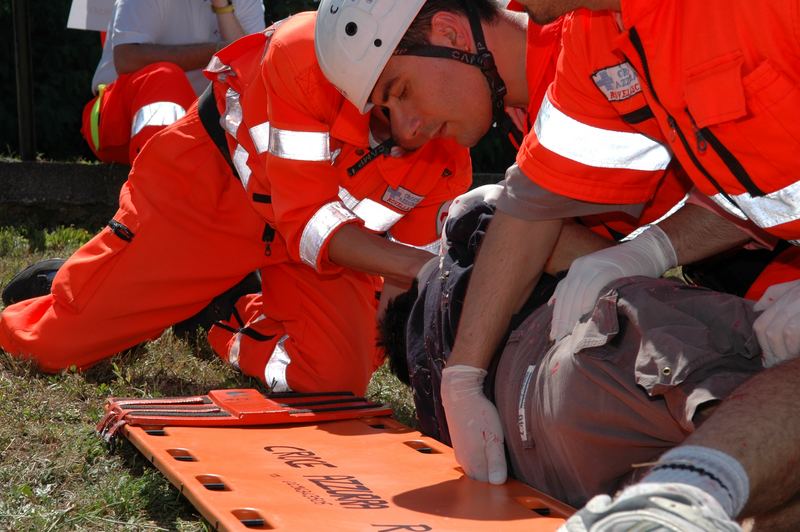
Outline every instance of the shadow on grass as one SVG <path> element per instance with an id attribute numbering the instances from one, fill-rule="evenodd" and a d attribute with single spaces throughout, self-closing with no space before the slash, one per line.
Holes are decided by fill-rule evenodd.
<path id="1" fill-rule="evenodd" d="M 213 389 L 237 387 L 259 387 L 258 382 L 238 373 L 214 355 L 203 336 L 193 345 L 167 332 L 158 339 L 137 346 L 96 364 L 83 372 L 84 378 L 91 383 L 112 385 L 117 396 L 122 392 L 138 397 L 151 396 L 178 396 L 204 394 Z"/>

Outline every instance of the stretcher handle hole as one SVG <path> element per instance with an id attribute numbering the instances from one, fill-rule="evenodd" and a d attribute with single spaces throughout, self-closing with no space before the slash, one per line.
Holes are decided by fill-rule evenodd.
<path id="1" fill-rule="evenodd" d="M 196 462 L 197 460 L 188 450 L 184 449 L 168 449 L 167 453 L 171 455 L 174 459 L 178 461 L 189 462 Z"/>
<path id="2" fill-rule="evenodd" d="M 143 427 L 144 432 L 149 435 L 152 436 L 167 436 L 167 432 L 165 431 L 163 427 Z"/>
<path id="3" fill-rule="evenodd" d="M 247 528 L 259 530 L 273 530 L 274 528 L 263 517 L 257 510 L 249 508 L 245 508 L 243 509 L 237 509 L 232 511 L 232 514 Z"/>
<path id="4" fill-rule="evenodd" d="M 386 416 L 372 416 L 370 417 L 366 417 L 360 418 L 360 421 L 373 429 L 380 430 L 392 433 L 404 433 L 413 432 L 410 428 L 397 422 L 390 417 Z"/>
<path id="5" fill-rule="evenodd" d="M 425 454 L 441 454 L 441 452 L 432 447 L 424 441 L 418 440 L 413 440 L 409 441 L 405 441 L 404 444 L 420 453 Z"/>
<path id="6" fill-rule="evenodd" d="M 523 496 L 514 498 L 519 504 L 541 516 L 546 517 L 559 517 L 566 518 L 567 515 L 553 508 L 546 502 L 540 498 L 528 496 Z"/>
<path id="7" fill-rule="evenodd" d="M 216 475 L 200 475 L 195 478 L 208 490 L 213 491 L 232 491 L 225 483 L 222 478 Z"/>

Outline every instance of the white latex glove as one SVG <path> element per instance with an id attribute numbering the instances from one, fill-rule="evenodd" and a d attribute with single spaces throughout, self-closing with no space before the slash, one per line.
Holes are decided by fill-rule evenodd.
<path id="1" fill-rule="evenodd" d="M 617 279 L 632 276 L 660 277 L 663 273 L 677 264 L 676 254 L 668 237 L 657 225 L 646 226 L 633 238 L 618 245 L 598 251 L 575 260 L 572 264 L 566 277 L 558 284 L 550 302 L 554 307 L 550 338 L 557 341 L 569 334 L 580 319 L 593 309 L 602 290 L 611 282 Z"/>
<path id="2" fill-rule="evenodd" d="M 791 281 L 785 283 L 774 285 L 767 289 L 764 294 L 754 307 L 756 311 L 763 312 L 754 322 L 753 328 L 763 351 L 763 367 L 770 367 L 782 362 L 800 355 L 800 281 Z"/>
<path id="3" fill-rule="evenodd" d="M 483 383 L 487 374 L 486 370 L 466 365 L 447 366 L 442 372 L 441 397 L 444 408 L 456 459 L 469 478 L 494 484 L 503 484 L 507 478 L 507 469 L 502 428 L 496 407 L 483 394 Z"/>

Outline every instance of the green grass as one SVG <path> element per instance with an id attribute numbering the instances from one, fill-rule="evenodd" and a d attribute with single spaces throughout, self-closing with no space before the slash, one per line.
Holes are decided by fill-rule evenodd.
<path id="1" fill-rule="evenodd" d="M 53 530 L 163 530 L 202 531 L 211 529 L 198 513 L 157 470 L 125 440 L 112 452 L 93 431 L 100 417 L 105 399 L 110 396 L 158 396 L 199 394 L 215 388 L 240 387 L 259 387 L 257 381 L 242 376 L 217 358 L 202 338 L 196 348 L 168 333 L 143 347 L 100 364 L 83 373 L 67 372 L 57 375 L 40 375 L 29 362 L 19 360 L 0 352 L 0 530 L 40 531 Z M 0 290 L 15 273 L 36 260 L 57 256 L 66 257 L 92 235 L 83 229 L 61 228 L 51 231 L 23 230 L 4 227 L 0 229 Z M 390 404 L 401 422 L 413 423 L 414 411 L 410 392 L 383 367 L 373 378 L 368 394 L 372 399 Z"/>

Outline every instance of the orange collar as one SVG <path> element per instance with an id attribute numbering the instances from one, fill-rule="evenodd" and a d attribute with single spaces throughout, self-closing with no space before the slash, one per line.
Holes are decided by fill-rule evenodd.
<path id="1" fill-rule="evenodd" d="M 369 113 L 361 114 L 349 101 L 342 97 L 339 110 L 331 125 L 330 133 L 332 137 L 354 146 L 368 147 L 369 143 L 368 137 L 370 116 Z"/>

